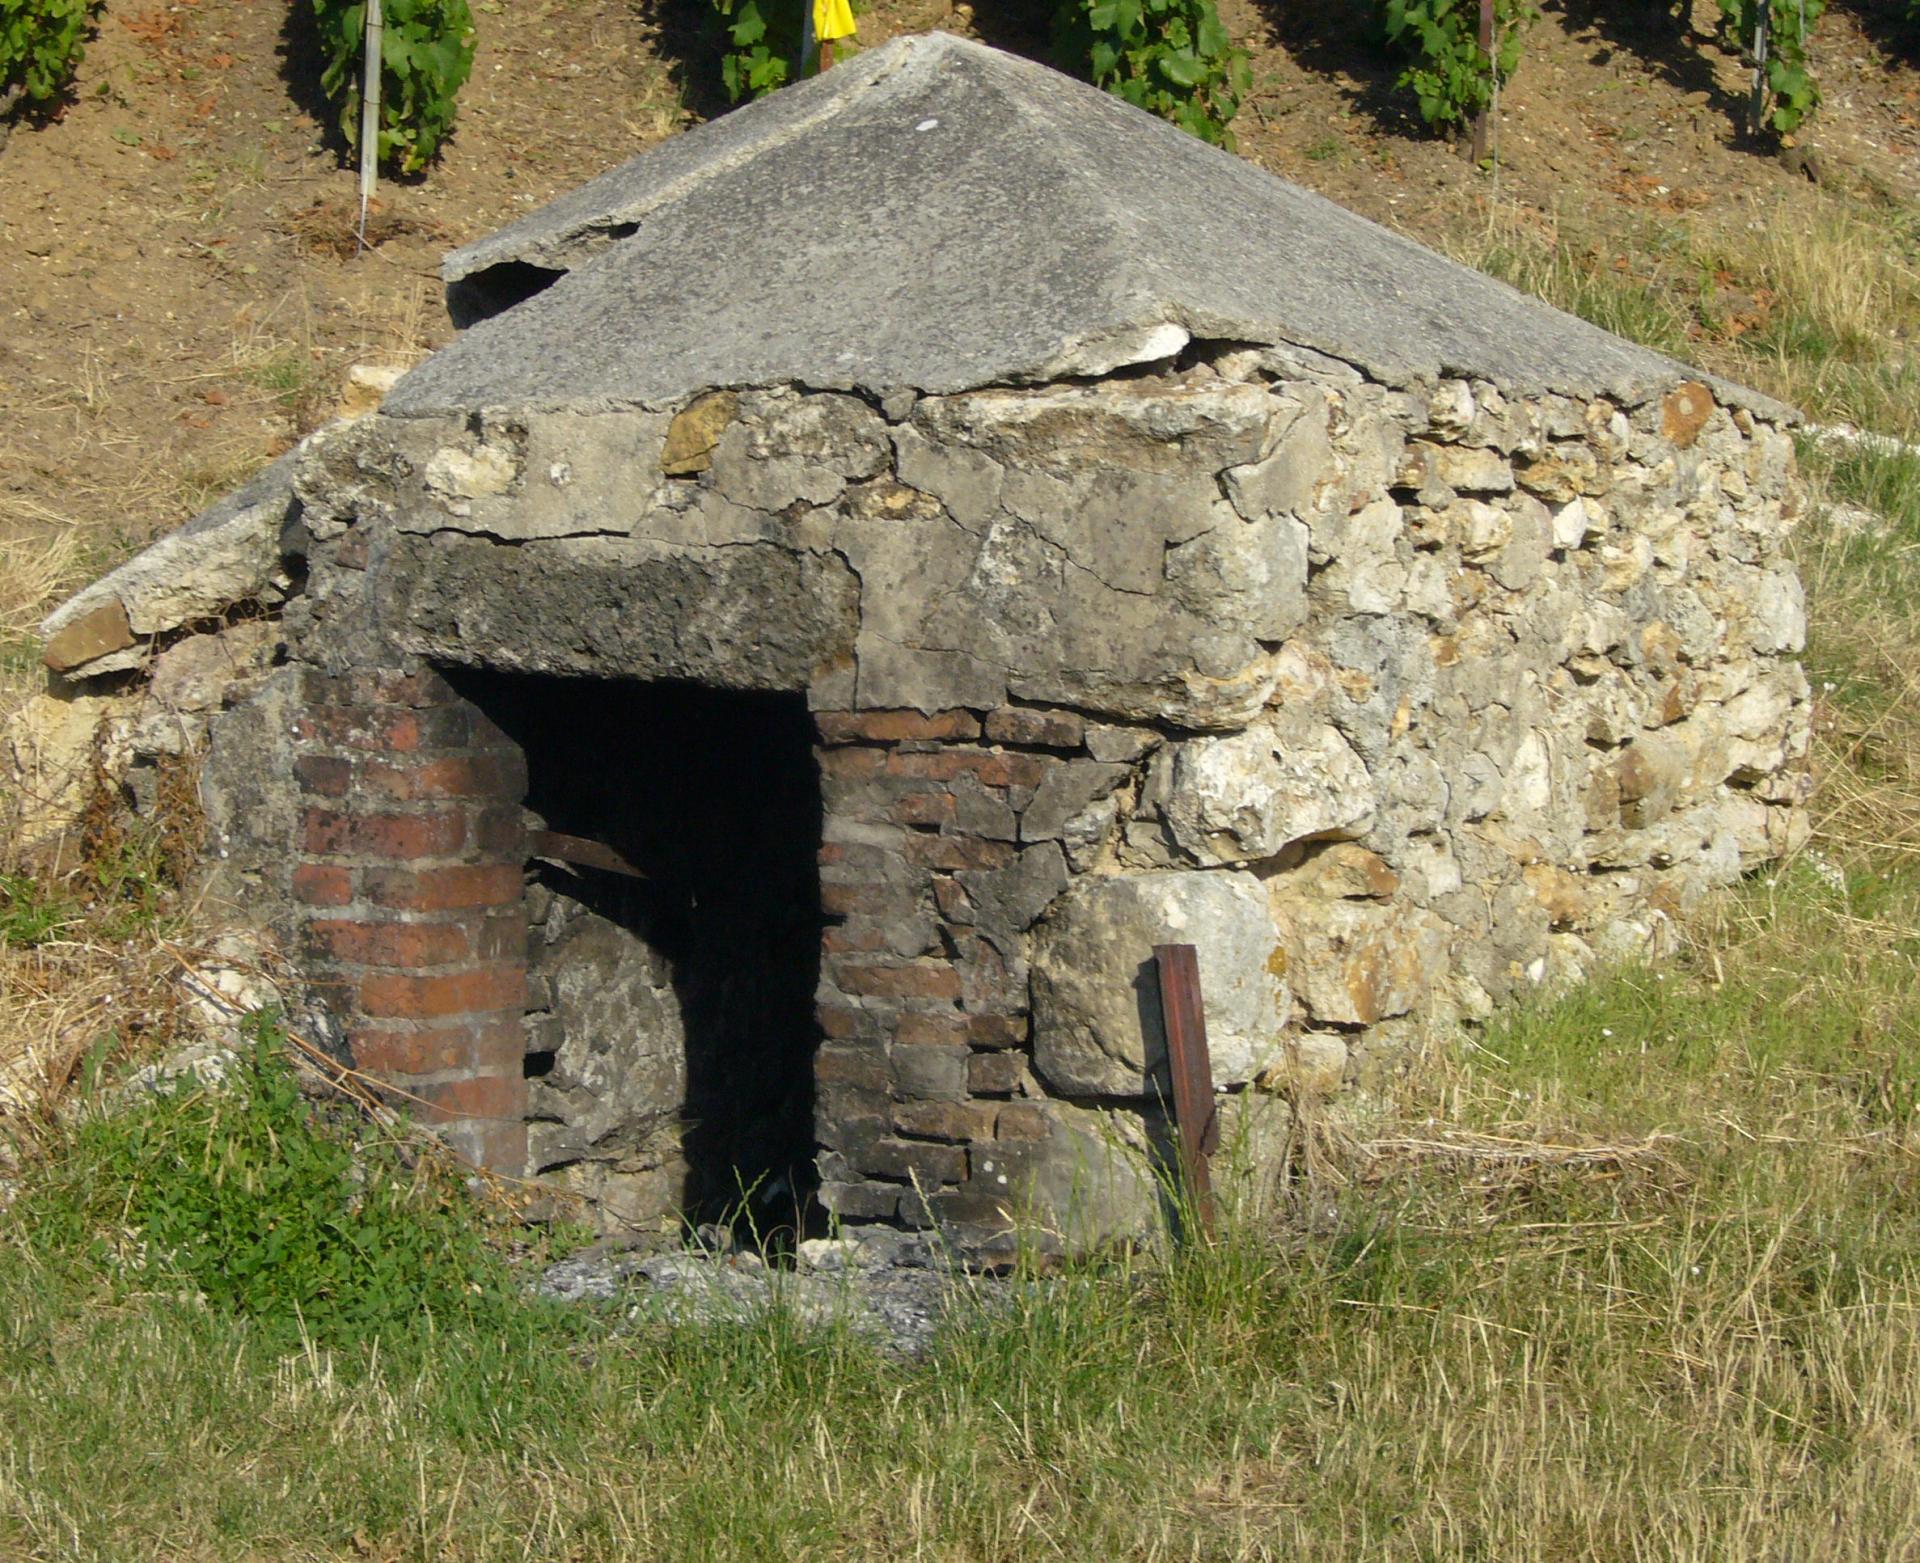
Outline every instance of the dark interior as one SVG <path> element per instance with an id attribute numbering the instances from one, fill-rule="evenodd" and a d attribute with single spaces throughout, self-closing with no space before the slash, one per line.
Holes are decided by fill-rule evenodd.
<path id="1" fill-rule="evenodd" d="M 546 829 L 611 849 L 644 878 L 585 863 L 535 859 L 530 870 L 539 881 L 626 929 L 667 958 L 686 1036 L 688 1216 L 695 1221 L 752 1221 L 762 1232 L 797 1221 L 814 1189 L 813 1058 L 818 1036 L 813 1011 L 822 923 L 817 862 L 822 809 L 810 720 L 802 695 L 733 692 L 676 684 L 574 679 L 449 669 L 448 680 L 522 746 L 529 769 L 528 807 Z M 552 1058 L 533 1053 L 527 1071 L 537 1076 Z"/>

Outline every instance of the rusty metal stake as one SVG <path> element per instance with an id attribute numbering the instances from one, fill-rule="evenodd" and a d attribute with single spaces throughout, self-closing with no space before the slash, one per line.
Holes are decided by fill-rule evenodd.
<path id="1" fill-rule="evenodd" d="M 1215 1216 L 1209 1159 L 1218 1146 L 1219 1134 L 1196 950 L 1190 943 L 1154 946 L 1180 1153 L 1180 1168 L 1185 1191 L 1204 1236 L 1212 1238 Z"/>

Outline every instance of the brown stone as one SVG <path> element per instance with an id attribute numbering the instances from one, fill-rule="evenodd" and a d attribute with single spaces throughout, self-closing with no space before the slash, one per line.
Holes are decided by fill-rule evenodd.
<path id="1" fill-rule="evenodd" d="M 1699 381 L 1688 381 L 1676 387 L 1663 398 L 1661 430 L 1662 436 L 1683 449 L 1692 445 L 1714 410 L 1714 401 L 1709 388 Z"/>
<path id="2" fill-rule="evenodd" d="M 710 469 L 712 454 L 725 430 L 735 419 L 739 397 L 732 391 L 719 391 L 699 398 L 675 416 L 669 428 L 661 456 L 661 471 L 668 477 L 692 476 Z"/>
<path id="3" fill-rule="evenodd" d="M 1377 854 L 1352 842 L 1335 842 L 1319 852 L 1298 870 L 1299 878 L 1317 894 L 1331 898 L 1388 899 L 1398 891 L 1401 879 Z"/>
<path id="4" fill-rule="evenodd" d="M 819 1194 L 822 1204 L 835 1215 L 847 1220 L 892 1219 L 898 1209 L 901 1197 L 900 1188 L 893 1184 L 823 1182 Z"/>
<path id="5" fill-rule="evenodd" d="M 117 597 L 64 626 L 48 640 L 43 657 L 46 666 L 55 672 L 64 672 L 133 645 L 135 640 L 125 607 Z"/>
<path id="6" fill-rule="evenodd" d="M 823 1085 L 846 1086 L 870 1090 L 884 1090 L 887 1083 L 886 1060 L 872 1045 L 845 1046 L 832 1044 L 821 1047 L 816 1054 L 814 1070 L 816 1081 Z"/>
<path id="7" fill-rule="evenodd" d="M 859 1157 L 860 1170 L 871 1175 L 915 1183 L 923 1189 L 961 1182 L 965 1176 L 965 1152 L 957 1146 L 899 1139 L 881 1139 L 864 1148 Z"/>
<path id="8" fill-rule="evenodd" d="M 1564 869 L 1545 863 L 1537 863 L 1526 868 L 1522 876 L 1555 928 L 1567 928 L 1578 924 L 1586 914 L 1588 899 L 1587 887 L 1583 878 Z"/>
<path id="9" fill-rule="evenodd" d="M 996 1134 L 1001 1140 L 1035 1142 L 1047 1139 L 1051 1130 L 1051 1121 L 1045 1109 L 1037 1104 L 1025 1103 L 1011 1103 L 999 1108 L 996 1120 Z"/>
<path id="10" fill-rule="evenodd" d="M 850 962 L 835 962 L 834 979 L 842 992 L 850 995 L 895 998 L 957 999 L 960 995 L 960 981 L 952 967 L 943 963 L 883 964 Z"/>

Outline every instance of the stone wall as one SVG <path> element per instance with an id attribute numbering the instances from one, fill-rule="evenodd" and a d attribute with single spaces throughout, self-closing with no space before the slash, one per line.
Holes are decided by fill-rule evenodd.
<path id="1" fill-rule="evenodd" d="M 357 667 L 472 669 L 804 694 L 813 713 L 822 810 L 815 1120 L 823 1201 L 848 1219 L 939 1220 L 984 1243 L 1012 1209 L 1068 1214 L 1086 1234 L 1145 1223 L 1155 1200 L 1140 1157 L 1160 1137 L 1161 1045 L 1144 962 L 1168 938 L 1199 945 L 1218 1085 L 1241 1120 L 1256 1100 L 1363 1081 L 1414 1043 L 1610 957 L 1655 957 L 1700 896 L 1800 841 L 1807 724 L 1800 588 L 1781 551 L 1796 506 L 1790 437 L 1763 404 L 1693 381 L 1643 401 L 1512 395 L 1479 380 L 1387 386 L 1305 351 L 1218 349 L 1122 378 L 931 397 L 766 390 L 708 394 L 676 408 L 367 418 L 321 435 L 293 464 L 285 547 L 308 571 L 282 622 L 292 669 L 334 681 Z M 513 859 L 512 829 L 487 803 L 372 800 L 373 764 L 340 735 L 414 711 L 399 697 L 326 682 L 292 702 L 353 717 L 300 719 L 300 774 L 361 789 L 363 814 L 300 816 L 304 875 L 349 868 L 357 923 L 387 845 L 491 873 Z M 258 696 L 223 714 L 252 775 L 277 765 Z M 477 939 L 493 920 L 449 911 L 444 922 Z M 483 1025 L 505 1048 L 505 986 Z M 450 727 L 435 763 L 467 758 Z M 373 962 L 350 968 L 362 1007 Z"/>

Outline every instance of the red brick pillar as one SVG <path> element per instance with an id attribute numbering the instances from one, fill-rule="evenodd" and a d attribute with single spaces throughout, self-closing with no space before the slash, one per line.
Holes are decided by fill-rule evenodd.
<path id="1" fill-rule="evenodd" d="M 816 1013 L 824 1038 L 816 1057 L 816 1119 L 823 1204 L 844 1219 L 956 1220 L 1002 1226 L 1006 1197 L 994 1176 L 1001 1138 L 1029 1136 L 1033 1109 L 1009 1101 L 1025 1074 L 1028 1000 L 1024 960 L 988 940 L 973 894 L 993 898 L 1002 878 L 1020 874 L 1023 851 L 1060 856 L 1055 841 L 1022 848 L 1018 821 L 1056 758 L 984 743 L 980 717 L 964 711 L 815 712 L 824 819 L 820 858 L 825 932 Z M 1002 915 L 995 933 L 1011 948 L 1023 929 Z"/>
<path id="2" fill-rule="evenodd" d="M 307 674 L 304 710 L 294 726 L 296 781 L 304 796 L 291 879 L 307 973 L 318 995 L 344 1027 L 355 1065 L 405 1093 L 400 1104 L 436 1128 L 456 1151 L 479 1164 L 517 1175 L 526 1167 L 525 1080 L 526 925 L 523 901 L 525 758 L 511 740 L 435 673 Z"/>

